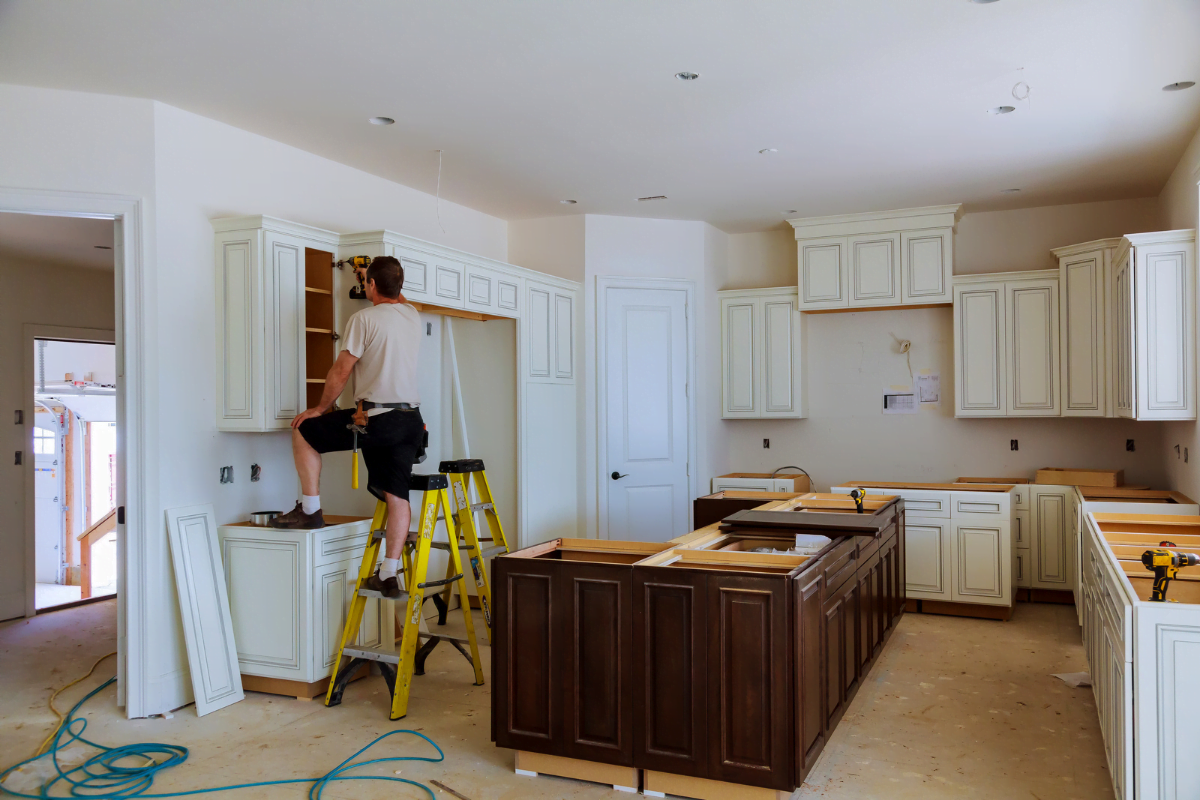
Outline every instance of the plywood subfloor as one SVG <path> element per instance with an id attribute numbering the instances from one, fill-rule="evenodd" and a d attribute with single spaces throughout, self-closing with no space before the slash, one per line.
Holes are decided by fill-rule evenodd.
<path id="1" fill-rule="evenodd" d="M 911 614 L 905 618 L 797 798 L 1039 798 L 1045 800 L 1111 797 L 1091 691 L 1071 689 L 1048 674 L 1085 669 L 1073 607 L 1021 604 L 1010 623 Z M 428 675 L 416 679 L 409 718 L 396 723 L 387 722 L 382 679 L 367 679 L 351 685 L 341 708 L 249 692 L 245 701 L 200 719 L 190 707 L 176 711 L 172 719 L 126 720 L 116 706 L 112 687 L 94 698 L 87 708 L 89 738 L 113 744 L 152 741 L 183 744 L 192 750 L 187 764 L 160 777 L 152 791 L 178 791 L 226 782 L 314 776 L 329 769 L 377 735 L 396 728 L 417 728 L 441 744 L 448 758 L 441 764 L 408 763 L 375 773 L 438 780 L 474 800 L 629 798 L 609 787 L 549 777 L 527 778 L 513 774 L 513 752 L 495 748 L 489 740 L 490 686 L 473 687 L 467 663 L 455 650 L 439 648 L 430 658 Z M 0 694 L 0 750 L 4 766 L 32 751 L 54 724 L 45 702 L 51 691 L 83 673 L 115 644 L 115 600 L 0 624 L 0 679 L 7 690 Z M 324 796 L 333 800 L 422 797 L 417 789 L 357 782 L 331 786 Z M 110 660 L 86 683 L 65 693 L 59 704 L 67 708 L 116 669 Z M 373 755 L 423 754 L 419 745 L 391 737 Z M 254 790 L 254 797 L 302 799 L 306 789 L 293 786 Z"/>

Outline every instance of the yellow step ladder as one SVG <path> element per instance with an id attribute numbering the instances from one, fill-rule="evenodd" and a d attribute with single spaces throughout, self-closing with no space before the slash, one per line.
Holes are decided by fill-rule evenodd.
<path id="1" fill-rule="evenodd" d="M 492 615 L 491 591 L 486 559 L 509 552 L 509 547 L 495 505 L 483 461 L 479 459 L 460 459 L 440 462 L 438 472 L 447 474 L 451 489 L 455 527 L 462 535 L 458 548 L 466 554 L 477 589 L 480 606 L 487 629 L 489 645 L 491 641 Z M 445 624 L 453 584 L 447 584 L 440 597 L 434 598 L 439 614 L 439 625 Z M 490 538 L 481 539 L 476 524 L 475 513 L 484 512 Z M 470 504 L 470 488 L 473 483 L 479 502 Z M 460 600 L 464 606 L 469 606 L 469 599 L 460 587 Z M 455 567 L 452 561 L 447 567 L 447 578 Z M 449 549 L 448 545 L 435 542 L 434 547 Z"/>
<path id="2" fill-rule="evenodd" d="M 432 541 L 438 520 L 444 517 L 450 542 L 458 541 L 447 476 L 442 474 L 414 475 L 410 481 L 410 489 L 423 492 L 417 542 L 406 542 L 403 555 L 402 591 L 398 598 L 386 598 L 379 592 L 363 588 L 363 584 L 375 571 L 385 539 L 387 509 L 386 502 L 378 501 L 373 519 L 371 538 L 366 548 L 327 691 L 325 706 L 340 705 L 345 688 L 363 663 L 377 662 L 392 695 L 390 719 L 396 720 L 406 716 L 413 674 L 423 674 L 424 659 L 439 641 L 447 640 L 472 663 L 476 686 L 485 683 L 469 604 L 463 604 L 466 637 L 427 634 L 420 631 L 421 613 L 426 590 L 458 584 L 460 596 L 466 597 L 467 584 L 464 577 L 458 548 L 445 547 L 451 556 L 445 580 L 426 581 L 430 550 L 440 545 Z M 368 598 L 406 602 L 401 641 L 398 651 L 388 646 L 365 646 L 355 644 Z"/>

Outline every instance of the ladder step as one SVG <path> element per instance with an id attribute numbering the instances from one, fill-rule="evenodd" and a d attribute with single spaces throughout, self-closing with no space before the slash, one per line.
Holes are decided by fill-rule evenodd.
<path id="1" fill-rule="evenodd" d="M 487 558 L 498 553 L 507 552 L 507 548 L 500 546 L 483 549 L 482 553 L 483 557 Z M 447 543 L 437 542 L 432 542 L 431 547 L 444 551 L 449 551 L 451 546 Z M 470 552 L 474 549 L 468 545 L 459 544 L 459 550 L 463 552 Z"/>
<path id="2" fill-rule="evenodd" d="M 391 598 L 386 597 L 379 591 L 362 588 L 360 588 L 357 593 L 359 597 L 397 601 L 398 602 L 407 602 L 409 593 L 402 591 L 398 596 Z"/>
<path id="3" fill-rule="evenodd" d="M 393 649 L 382 646 L 359 646 L 348 646 L 343 649 L 343 655 L 353 658 L 357 658 L 399 665 L 399 656 Z"/>
<path id="4" fill-rule="evenodd" d="M 494 555 L 507 552 L 507 547 L 498 545 L 497 546 L 486 548 L 482 551 L 482 557 L 488 558 Z"/>

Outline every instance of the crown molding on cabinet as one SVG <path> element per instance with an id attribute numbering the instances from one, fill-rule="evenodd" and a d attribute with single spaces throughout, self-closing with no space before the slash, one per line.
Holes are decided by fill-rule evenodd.
<path id="1" fill-rule="evenodd" d="M 1057 258 L 1061 258 L 1101 249 L 1114 248 L 1118 247 L 1122 241 L 1122 237 L 1112 237 L 1076 244 L 1051 249 L 1052 254 Z"/>
<path id="2" fill-rule="evenodd" d="M 954 228 L 963 213 L 961 204 L 944 205 L 819 217 L 789 219 L 797 239 L 807 239 L 831 236 L 885 232 L 918 230 L 930 228 Z"/>
<path id="3" fill-rule="evenodd" d="M 247 216 L 214 219 L 209 220 L 215 233 L 261 229 L 295 236 L 335 246 L 339 244 L 339 234 L 326 230 L 265 215 L 251 215 Z"/>
<path id="4" fill-rule="evenodd" d="M 1014 271 L 970 274 L 966 275 L 955 275 L 953 279 L 954 285 L 981 283 L 990 283 L 1000 281 L 1032 280 L 1059 279 L 1060 269 L 1044 269 L 1040 270 Z"/>

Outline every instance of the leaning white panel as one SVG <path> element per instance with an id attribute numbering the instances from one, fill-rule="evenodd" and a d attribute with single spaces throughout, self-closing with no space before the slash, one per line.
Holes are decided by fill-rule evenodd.
<path id="1" fill-rule="evenodd" d="M 201 505 L 166 510 L 169 539 L 197 713 L 200 717 L 244 698 L 226 586 L 218 548 L 218 538 L 212 505 Z"/>

